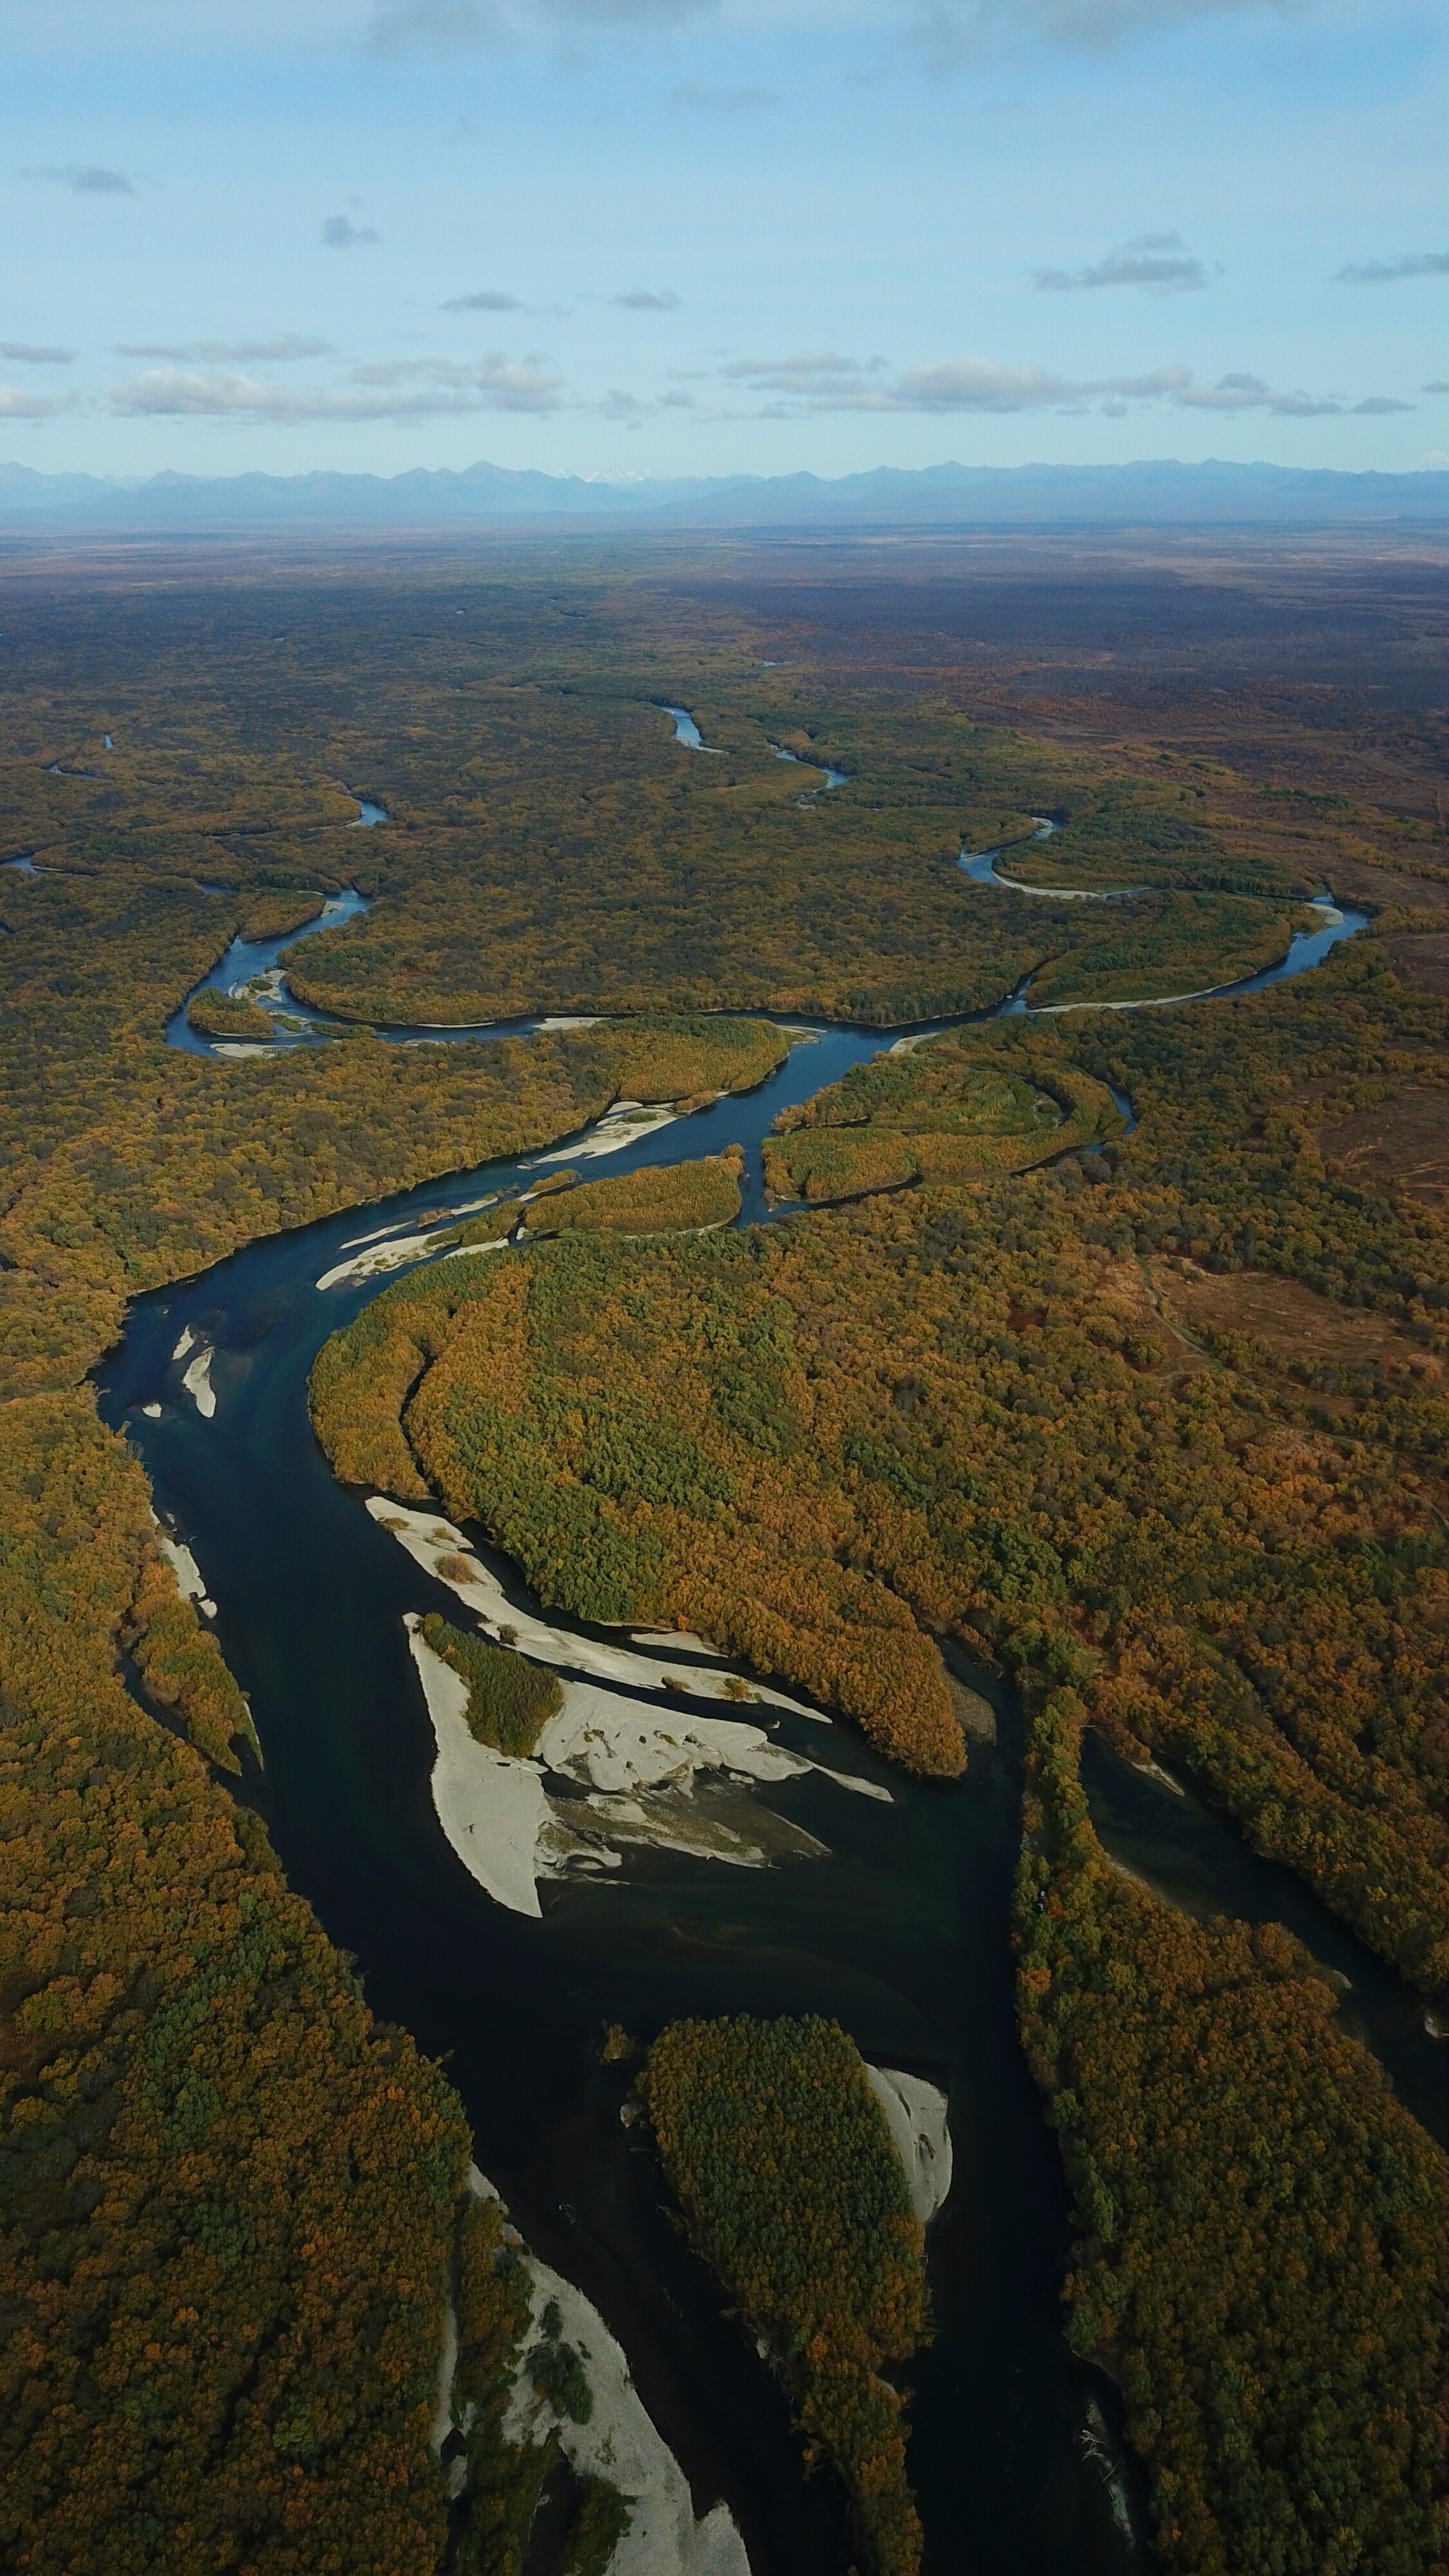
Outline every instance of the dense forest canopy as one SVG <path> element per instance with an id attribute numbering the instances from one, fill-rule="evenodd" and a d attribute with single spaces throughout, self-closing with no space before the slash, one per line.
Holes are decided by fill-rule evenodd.
<path id="1" fill-rule="evenodd" d="M 694 2243 L 782 2362 L 810 2445 L 835 2461 L 850 2490 L 871 2576 L 918 2576 L 922 2535 L 907 2481 L 902 2400 L 881 2365 L 908 2358 L 928 2334 L 922 2226 L 911 2214 L 906 2178 L 858 2050 L 839 2026 L 816 2017 L 767 2021 L 740 2017 L 671 2023 L 651 2048 L 640 2086 L 661 2157 Z"/>
<path id="2" fill-rule="evenodd" d="M 975 1132 L 983 1100 L 1014 1117 L 1039 1084 L 1119 1087 L 1139 1124 L 1030 1173 L 954 1187 L 887 1176 L 854 1208 L 686 1242 L 540 1244 L 461 1281 L 427 1270 L 395 1285 L 324 1350 L 313 1378 L 314 1419 L 339 1471 L 480 1519 L 544 1593 L 585 1617 L 690 1625 L 857 1720 L 890 1756 L 927 1773 L 963 1759 L 936 1636 L 1014 1675 L 1031 1712 L 1043 1831 L 1022 1865 L 1022 2017 L 1076 2183 L 1089 2252 L 1069 2284 L 1081 2349 L 1122 2356 L 1132 2432 L 1154 2467 L 1161 2548 L 1172 2569 L 1318 2568 L 1343 2541 L 1343 2565 L 1423 2566 L 1433 2545 L 1439 2158 L 1356 2043 L 1333 2032 L 1334 1994 L 1286 1938 L 1187 1927 L 1107 1868 L 1074 1778 L 1083 1722 L 1134 1760 L 1168 1762 L 1436 2002 L 1445 1982 L 1444 1225 L 1436 1212 L 1335 1178 L 1316 1124 L 1285 1105 L 1301 1083 L 1330 1118 L 1372 1072 L 1406 1087 L 1443 1080 L 1434 1010 L 1386 975 L 1370 950 L 1204 1020 L 1119 1020 L 1067 1042 L 1010 1022 L 875 1064 L 805 1105 L 796 1136 Z M 1202 1339 L 1182 1317 L 1195 1281 L 1271 1278 L 1292 1303 L 1288 1351 L 1219 1323 Z M 1354 2226 L 1340 2236 L 1305 2214 L 1303 2260 L 1286 2250 L 1298 2157 Z M 1371 1323 L 1356 1370 L 1333 1358 L 1345 1304 Z M 1193 2067 L 1215 2071 L 1189 2122 L 1177 2097 Z M 1364 2455 L 1323 2500 L 1329 2459 Z M 1229 2407 L 1211 2395 L 1222 2370 L 1243 2390 Z M 1319 2370 L 1311 2399 L 1295 2393 L 1306 2354 Z M 1226 2307 L 1190 2285 L 1232 2279 Z"/>
<path id="3" fill-rule="evenodd" d="M 1025 564 L 632 554 L 578 548 L 432 564 L 157 563 L 14 572 L 0 695 L 0 1698 L 3 2551 L 31 2569 L 417 2571 L 443 2563 L 447 2499 L 429 2439 L 444 2287 L 456 2288 L 470 2501 L 458 2563 L 483 2576 L 517 2568 L 546 2460 L 502 2439 L 528 2309 L 495 2212 L 466 2193 L 467 2128 L 446 2079 L 381 2024 L 228 1785 L 249 1742 L 246 1704 L 156 1550 L 143 1478 L 83 1387 L 137 1291 L 190 1275 L 246 1241 L 485 1159 L 559 1143 L 618 1101 L 697 1103 L 762 1081 L 786 1047 L 762 1007 L 893 1024 L 991 1007 L 1029 975 L 1036 1001 L 1193 989 L 1271 960 L 1324 885 L 1371 908 L 1371 931 L 1305 981 L 1202 1010 L 999 1023 L 882 1061 L 811 1101 L 768 1145 L 766 1179 L 805 1209 L 740 1233 L 734 1161 L 581 1182 L 484 1212 L 464 1232 L 532 1241 L 404 1278 L 321 1354 L 312 1411 L 340 1476 L 482 1520 L 547 1596 L 588 1617 L 691 1626 L 859 1724 L 890 1757 L 940 1778 L 964 1760 L 941 1645 L 995 1665 L 1021 1698 L 1030 1770 L 1017 1921 L 1020 2026 L 1077 2199 L 1070 2332 L 1119 2376 L 1170 2576 L 1416 2576 L 1438 2562 L 1438 2156 L 1335 2014 L 1333 1993 L 1286 1935 L 1178 1916 L 1107 1863 L 1079 1789 L 1083 1730 L 1177 1771 L 1442 2009 L 1445 1743 L 1443 1036 L 1429 993 L 1447 882 L 1408 568 L 1391 649 L 1347 639 L 1325 687 L 1322 619 L 1276 561 L 1188 571 L 1219 604 L 1163 658 L 1157 574 Z M 708 2260 L 795 2359 L 797 2402 L 836 2461 L 884 2499 L 880 2564 L 911 2563 L 889 2364 L 920 2331 L 920 2253 L 885 2183 L 848 2231 L 885 2254 L 822 2310 L 788 2240 L 773 2259 L 708 2142 L 757 2100 L 762 2040 L 705 2022 L 659 2042 L 648 2079 L 664 2160 Z M 235 935 L 282 937 L 347 882 L 376 898 L 366 916 L 293 952 L 294 981 L 348 1036 L 237 1062 L 167 1047 L 163 1028 Z M 486 1741 L 523 1744 L 548 1694 L 444 1634 Z M 485 1046 L 391 1047 L 371 1028 L 544 1012 L 624 1018 Z M 851 2176 L 884 2175 L 843 2038 L 791 2038 L 852 2130 Z M 973 882 L 956 854 L 1004 844 L 1003 875 L 1129 900 L 1065 903 Z M 210 994 L 192 1008 L 199 1034 L 260 1038 L 254 1020 Z M 689 704 L 716 759 L 674 742 L 670 704 Z M 355 832 L 359 795 L 391 819 Z"/>

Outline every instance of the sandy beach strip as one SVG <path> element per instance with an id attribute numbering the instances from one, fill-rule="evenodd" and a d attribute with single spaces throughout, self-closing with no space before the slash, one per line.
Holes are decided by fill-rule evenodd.
<path id="1" fill-rule="evenodd" d="M 605 2479 L 631 2502 L 630 2526 L 609 2560 L 609 2576 L 749 2576 L 749 2562 L 736 2524 L 722 2501 L 697 2520 L 687 2479 L 642 2405 L 623 2351 L 590 2301 L 560 2275 L 525 2250 L 521 2254 L 529 2275 L 534 2336 L 538 2334 L 544 2308 L 553 2300 L 560 2312 L 563 2339 L 578 2353 L 595 2400 L 591 2420 L 584 2426 L 560 2416 L 521 2371 L 503 2424 L 505 2438 L 516 2443 L 540 2438 L 552 2427 L 576 2472 Z"/>
<path id="2" fill-rule="evenodd" d="M 410 1650 L 419 1673 L 435 1737 L 436 1757 L 431 1777 L 433 1803 L 446 1839 L 464 1866 L 495 1901 L 516 1912 L 536 1918 L 542 1915 L 533 1870 L 540 1835 L 552 1821 L 537 1765 L 511 1759 L 477 1742 L 467 1724 L 468 1685 L 425 1642 L 417 1614 L 407 1614 Z"/>
<path id="3" fill-rule="evenodd" d="M 481 1628 L 495 1637 L 506 1626 L 519 1649 L 541 1662 L 650 1690 L 666 1690 L 717 1704 L 725 1696 L 737 1708 L 747 1706 L 727 1690 L 729 1675 L 716 1676 L 629 1649 L 557 1630 L 533 1614 L 510 1603 L 497 1577 L 479 1561 L 466 1537 L 437 1510 L 421 1510 L 376 1494 L 367 1498 L 366 1509 L 427 1572 L 442 1582 L 474 1613 Z M 823 1714 L 767 1686 L 751 1685 L 757 1704 L 775 1706 L 827 1726 L 833 1722 Z M 443 1561 L 458 1560 L 467 1572 L 442 1572 Z"/>
<path id="4" fill-rule="evenodd" d="M 948 2122 L 946 2096 L 928 2082 L 899 2070 L 883 2068 L 867 2063 L 865 2071 L 871 2088 L 884 2113 L 909 2186 L 913 2216 L 926 2224 L 945 2202 L 952 2182 L 953 2154 Z"/>

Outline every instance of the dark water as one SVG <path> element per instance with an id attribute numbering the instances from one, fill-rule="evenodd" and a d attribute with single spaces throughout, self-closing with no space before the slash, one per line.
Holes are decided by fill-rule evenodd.
<path id="1" fill-rule="evenodd" d="M 912 2461 L 937 2576 L 1122 2576 L 1147 2562 L 1122 2531 L 1123 2494 L 1083 2446 L 1094 2406 L 1112 2415 L 1112 2394 L 1067 2351 L 1058 2302 L 1070 2231 L 1060 2165 L 1015 2040 L 1007 1920 L 1019 1814 L 1019 1747 L 1009 1709 L 999 1751 L 978 1753 L 961 1784 L 928 1786 L 888 1774 L 853 1740 L 847 1765 L 890 1781 L 893 1805 L 846 1796 L 812 1774 L 766 1795 L 829 1847 L 829 1857 L 752 1873 L 659 1853 L 628 1861 L 625 1885 L 546 1885 L 542 1924 L 495 1907 L 448 1850 L 430 1805 L 431 1731 L 403 1635 L 403 1612 L 452 1604 L 333 1479 L 306 1422 L 305 1379 L 319 1345 L 378 1285 L 319 1293 L 313 1284 L 357 1233 L 456 1203 L 519 1172 L 504 1164 L 250 1247 L 196 1281 L 135 1305 L 124 1342 L 104 1368 L 103 1414 L 130 1431 L 164 1511 L 193 1545 L 214 1599 L 221 1646 L 250 1699 L 267 1763 L 259 1798 L 290 1878 L 359 1963 L 372 2004 L 447 2059 L 490 2172 L 535 2248 L 593 2297 L 627 2349 L 643 2398 L 706 2503 L 723 2493 L 738 2517 L 756 2576 L 841 2576 L 850 2549 L 834 2482 L 804 2479 L 782 2396 L 665 2220 L 653 2160 L 617 2120 L 629 2073 L 596 2064 L 601 2025 L 617 2019 L 643 2040 L 681 2011 L 817 2011 L 836 2015 L 872 2058 L 920 2072 L 949 2089 L 957 2180 L 931 2242 L 937 2340 L 918 2365 Z M 600 1169 L 627 1169 L 745 1142 L 750 1203 L 759 1207 L 759 1143 L 774 1115 L 890 1041 L 839 1030 L 796 1049 L 774 1082 L 612 1156 Z M 214 1346 L 215 1419 L 205 1422 L 181 1392 L 172 1350 L 186 1324 Z"/>
<path id="2" fill-rule="evenodd" d="M 814 1774 L 764 1794 L 828 1846 L 828 1857 L 750 1873 L 661 1852 L 628 1858 L 621 1883 L 545 1885 L 541 1923 L 495 1907 L 446 1846 L 430 1802 L 431 1730 L 404 1637 L 403 1613 L 453 1605 L 334 1480 L 307 1425 L 306 1376 L 323 1339 L 379 1290 L 377 1281 L 320 1293 L 314 1284 L 353 1239 L 515 1184 L 524 1167 L 502 1163 L 249 1247 L 197 1280 L 138 1302 L 101 1376 L 103 1417 L 132 1436 L 163 1511 L 197 1552 L 228 1661 L 250 1698 L 267 1768 L 255 1791 L 290 1879 L 359 1964 L 372 2005 L 446 2060 L 474 2128 L 479 2162 L 499 2185 L 532 2246 L 593 2298 L 627 2350 L 644 2402 L 690 2476 L 700 2508 L 723 2494 L 743 2530 L 755 2576 L 840 2576 L 850 2557 L 841 2496 L 829 2478 L 805 2479 L 781 2394 L 668 2222 L 649 2148 L 617 2118 L 630 2073 L 597 2064 L 601 2025 L 616 2019 L 643 2041 L 680 2012 L 816 2010 L 837 2016 L 870 2058 L 919 2072 L 949 2090 L 956 2181 L 929 2243 L 936 2340 L 913 2368 L 912 2470 L 926 2526 L 928 2576 L 1125 2576 L 1148 2565 L 1140 2481 L 1120 2455 L 1114 2392 L 1067 2350 L 1059 2304 L 1071 2233 L 1061 2166 L 1016 2041 L 1007 1922 L 1019 1827 L 1020 1743 L 1013 1709 L 978 1675 L 998 1709 L 999 1744 L 975 1750 L 962 1782 L 924 1785 L 887 1772 L 855 1741 L 845 1764 L 890 1781 L 892 1805 L 845 1796 Z M 834 1029 L 801 1046 L 762 1090 L 645 1137 L 599 1167 L 620 1171 L 746 1145 L 745 1219 L 763 1214 L 759 1144 L 777 1113 L 892 1043 L 889 1034 Z M 214 1348 L 215 1419 L 204 1421 L 181 1391 L 173 1347 L 186 1326 Z M 1282 1913 L 1301 1891 L 1241 1853 L 1227 1900 L 1240 1910 Z M 1364 2026 L 1408 2091 L 1418 2062 L 1365 1989 Z"/>

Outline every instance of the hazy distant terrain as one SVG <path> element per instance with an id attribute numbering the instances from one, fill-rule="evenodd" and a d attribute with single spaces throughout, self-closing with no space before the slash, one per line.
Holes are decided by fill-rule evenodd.
<path id="1" fill-rule="evenodd" d="M 1282 525 L 1443 524 L 1449 517 L 1449 472 L 1391 474 L 1214 462 L 1191 465 L 1165 460 L 1126 465 L 886 468 L 829 479 L 812 474 L 621 480 L 508 469 L 481 462 L 460 472 L 416 470 L 392 476 L 318 472 L 289 476 L 255 473 L 212 479 L 165 472 L 134 482 L 74 474 L 47 475 L 17 464 L 0 466 L 0 524 L 206 532 L 285 525 L 406 529 L 477 522 L 554 520 L 726 527 L 918 523 L 926 526 L 1131 525 Z"/>

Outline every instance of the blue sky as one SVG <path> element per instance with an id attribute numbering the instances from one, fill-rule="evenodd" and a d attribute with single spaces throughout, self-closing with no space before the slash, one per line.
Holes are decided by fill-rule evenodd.
<path id="1" fill-rule="evenodd" d="M 1217 456 L 1388 470 L 1445 460 L 1449 243 L 1442 13 L 1416 0 L 668 0 L 121 0 L 0 0 L 6 55 L 0 195 L 7 240 L 0 317 L 0 459 L 102 473 L 369 470 L 495 462 L 590 474 L 848 471 L 871 466 Z"/>

